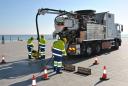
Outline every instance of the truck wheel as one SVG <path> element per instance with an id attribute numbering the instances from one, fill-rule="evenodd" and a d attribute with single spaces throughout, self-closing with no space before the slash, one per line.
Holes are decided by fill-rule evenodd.
<path id="1" fill-rule="evenodd" d="M 101 48 L 99 44 L 97 44 L 96 47 L 95 52 L 96 50 L 96 54 L 99 54 L 101 50 Z"/>
<path id="2" fill-rule="evenodd" d="M 86 51 L 86 55 L 89 56 L 92 54 L 92 47 L 88 46 L 87 45 Z"/>
<path id="3" fill-rule="evenodd" d="M 115 45 L 115 49 L 119 49 L 119 42 L 116 42 Z"/>

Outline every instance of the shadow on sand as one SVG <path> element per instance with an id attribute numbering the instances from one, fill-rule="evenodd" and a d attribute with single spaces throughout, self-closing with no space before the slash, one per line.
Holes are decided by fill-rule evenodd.
<path id="1" fill-rule="evenodd" d="M 25 59 L 17 61 L 6 63 L 8 64 L 0 65 L 0 80 L 5 79 L 14 79 L 24 77 L 31 74 L 35 73 L 39 73 L 42 71 L 41 68 L 43 63 L 43 67 L 49 60 L 49 65 L 51 65 L 53 61 L 53 58 L 50 62 L 51 57 L 50 59 L 49 57 L 49 59 L 47 59 L 37 62 L 35 62 L 31 64 L 29 64 L 29 61 Z M 92 57 L 85 57 L 77 56 L 77 59 L 76 57 L 66 58 L 64 60 L 64 64 L 73 64 L 83 61 L 87 60 L 91 58 L 95 57 L 95 55 L 90 56 Z M 10 85 L 11 86 L 26 86 L 31 85 L 32 80 L 31 80 L 32 77 L 29 78 L 31 79 L 26 80 L 20 82 L 16 82 Z M 54 74 L 56 73 L 51 72 L 49 72 L 49 77 L 51 77 L 57 74 Z M 103 53 L 99 54 L 99 56 L 103 54 L 105 54 L 105 55 L 111 52 L 109 51 L 104 51 L 106 52 L 101 52 Z M 37 82 L 42 81 L 41 77 L 37 77 Z M 93 86 L 95 86 L 103 81 L 100 81 L 98 82 Z"/>
<path id="2" fill-rule="evenodd" d="M 31 61 L 31 63 L 29 60 L 25 59 L 22 60 L 10 62 L 5 63 L 7 64 L 0 65 L 0 80 L 5 79 L 15 79 L 22 78 L 28 75 L 36 73 L 41 73 L 42 69 L 41 71 L 42 66 L 43 66 L 50 60 L 48 59 L 47 59 L 35 62 Z M 9 86 L 26 86 L 30 85 L 32 80 L 31 80 L 32 77 L 29 78 L 31 79 L 23 81 L 19 82 L 16 82 L 13 84 Z M 41 81 L 40 80 L 37 76 L 37 81 Z M 51 63 L 50 61 L 49 63 Z M 52 73 L 51 71 L 50 73 Z"/>
<path id="3" fill-rule="evenodd" d="M 106 55 L 110 54 L 112 52 L 116 50 L 113 49 L 109 49 L 111 50 L 102 50 L 100 54 L 94 54 L 90 56 L 83 56 L 79 55 L 75 56 L 71 56 L 64 59 L 64 64 L 73 64 L 87 60 L 93 58 L 97 56 Z M 90 65 L 90 67 L 94 66 L 95 65 Z"/>
<path id="4" fill-rule="evenodd" d="M 96 86 L 104 81 L 100 80 L 95 84 L 93 85 Z"/>

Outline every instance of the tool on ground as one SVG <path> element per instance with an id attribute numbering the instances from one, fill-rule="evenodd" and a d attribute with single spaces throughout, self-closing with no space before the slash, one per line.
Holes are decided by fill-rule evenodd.
<path id="1" fill-rule="evenodd" d="M 36 83 L 36 79 L 35 75 L 33 75 L 32 80 L 32 86 L 37 86 Z"/>
<path id="2" fill-rule="evenodd" d="M 91 75 L 91 69 L 90 68 L 78 67 L 77 72 L 75 73 L 86 75 Z"/>
<path id="3" fill-rule="evenodd" d="M 3 55 L 2 58 L 1 64 L 5 64 L 6 63 L 5 58 Z"/>
<path id="4" fill-rule="evenodd" d="M 109 80 L 109 78 L 107 78 L 106 66 L 103 66 L 103 73 L 101 78 L 99 79 L 102 80 Z"/>

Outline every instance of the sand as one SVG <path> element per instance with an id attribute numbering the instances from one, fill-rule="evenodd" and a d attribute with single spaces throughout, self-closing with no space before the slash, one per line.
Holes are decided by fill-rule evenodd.
<path id="1" fill-rule="evenodd" d="M 49 70 L 50 74 L 49 72 L 50 79 L 45 81 L 41 79 L 42 71 L 40 74 L 41 68 L 40 63 L 36 62 L 38 63 L 29 64 L 29 61 L 26 59 L 28 58 L 27 56 L 26 41 L 9 42 L 4 44 L 5 45 L 0 44 L 0 57 L 5 54 L 5 58 L 8 64 L 0 65 L 0 85 L 3 86 L 32 86 L 31 82 L 33 81 L 31 80 L 33 73 L 36 77 L 37 82 L 37 86 L 128 86 L 128 52 L 127 54 L 128 48 L 128 40 L 126 37 L 123 41 L 122 45 L 119 50 L 117 50 L 105 53 L 99 56 L 97 56 L 99 61 L 99 65 L 94 66 L 90 67 L 94 61 L 95 58 L 86 59 L 86 57 L 80 58 L 82 57 L 71 58 L 67 60 L 67 63 L 71 63 L 77 67 L 79 66 L 89 68 L 91 68 L 92 74 L 93 75 L 86 76 L 74 74 L 73 72 L 65 72 L 64 70 L 63 74 L 57 75 L 56 75 L 51 71 L 53 70 Z M 103 72 L 102 67 L 105 65 L 107 68 L 107 74 L 110 79 L 110 80 L 102 82 L 99 81 L 99 78 L 102 76 Z M 46 49 L 46 62 L 51 56 L 51 50 L 52 42 L 54 41 L 48 41 Z M 33 42 L 36 44 L 35 49 L 37 49 L 37 41 Z"/>
<path id="2" fill-rule="evenodd" d="M 18 59 L 16 60 L 23 58 L 23 59 L 27 59 L 27 53 L 28 55 L 27 46 L 27 42 L 25 41 L 17 41 L 13 42 L 5 42 L 5 44 L 0 44 L 0 58 L 3 54 L 6 58 L 7 60 L 8 58 L 10 62 L 10 58 L 17 58 L 14 60 Z M 46 43 L 46 57 L 50 57 L 51 55 L 51 50 L 52 42 L 54 41 L 50 40 Z M 38 42 L 36 41 L 34 41 L 34 50 L 38 50 L 38 47 L 37 49 Z"/>

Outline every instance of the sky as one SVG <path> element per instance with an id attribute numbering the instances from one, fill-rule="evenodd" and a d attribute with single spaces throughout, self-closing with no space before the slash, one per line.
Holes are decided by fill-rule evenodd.
<path id="1" fill-rule="evenodd" d="M 40 8 L 46 8 L 59 9 L 69 11 L 81 10 L 90 9 L 96 10 L 97 13 L 101 12 L 105 12 L 109 11 L 111 13 L 115 14 L 115 22 L 118 23 L 122 24 L 124 27 L 123 35 L 124 34 L 128 34 L 128 26 L 127 22 L 128 18 L 128 10 L 127 12 L 128 6 L 128 0 L 0 0 L 0 35 L 7 34 L 36 34 L 36 26 L 35 19 L 37 11 Z M 39 16 L 39 28 L 40 34 L 52 34 L 52 33 L 54 30 L 54 19 L 56 15 L 48 14 L 49 15 Z"/>

